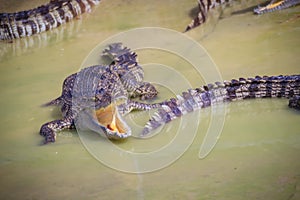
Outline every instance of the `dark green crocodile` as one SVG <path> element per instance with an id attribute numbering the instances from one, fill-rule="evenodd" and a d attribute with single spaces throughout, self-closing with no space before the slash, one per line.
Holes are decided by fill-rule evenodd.
<path id="1" fill-rule="evenodd" d="M 125 47 L 123 47 L 121 43 L 115 43 L 108 46 L 108 48 L 103 51 L 103 56 L 109 56 L 113 61 L 109 66 L 97 65 L 82 69 L 80 72 L 68 76 L 64 81 L 61 96 L 46 104 L 47 105 L 57 105 L 61 106 L 61 110 L 63 115 L 63 119 L 51 121 L 43 125 L 40 130 L 40 134 L 45 137 L 45 143 L 54 142 L 56 137 L 56 132 L 68 128 L 74 128 L 75 121 L 82 110 L 92 108 L 98 110 L 98 115 L 102 116 L 100 123 L 108 138 L 124 138 L 130 136 L 130 131 L 126 125 L 122 126 L 118 119 L 112 118 L 118 115 L 112 115 L 115 111 L 117 105 L 125 101 L 130 97 L 140 97 L 141 100 L 154 98 L 157 94 L 155 87 L 149 83 L 143 81 L 144 73 L 142 67 L 137 64 L 137 57 L 136 53 Z M 115 129 L 116 125 L 120 129 Z"/>
<path id="2" fill-rule="evenodd" d="M 91 7 L 95 5 L 99 4 L 100 0 L 51 0 L 48 4 L 40 6 L 36 8 L 28 10 L 18 12 L 14 13 L 0 13 L 0 40 L 12 40 L 17 38 L 21 38 L 29 36 L 53 29 L 75 18 L 83 13 L 91 11 Z"/>
<path id="3" fill-rule="evenodd" d="M 231 0 L 198 0 L 198 12 L 197 16 L 187 27 L 185 31 L 187 31 L 201 25 L 202 24 L 207 20 L 208 12 L 212 9 L 221 4 L 225 4 L 226 3 L 231 2 Z M 259 6 L 252 11 L 256 14 L 262 14 L 275 11 L 277 10 L 281 10 L 287 8 L 300 4 L 300 0 L 272 0 L 264 6 Z"/>

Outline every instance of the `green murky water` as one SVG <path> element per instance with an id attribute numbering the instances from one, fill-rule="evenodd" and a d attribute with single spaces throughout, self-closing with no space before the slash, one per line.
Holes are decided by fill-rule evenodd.
<path id="1" fill-rule="evenodd" d="M 90 14 L 83 16 L 75 22 L 41 35 L 12 43 L 0 43 L 0 51 L 1 131 L 0 148 L 0 199 L 84 199 L 114 199 L 118 198 L 135 199 L 300 199 L 300 161 L 299 157 L 300 137 L 299 112 L 287 108 L 287 101 L 283 99 L 265 99 L 231 103 L 226 106 L 225 122 L 218 142 L 212 152 L 204 159 L 199 159 L 199 150 L 211 122 L 211 113 L 209 109 L 197 114 L 186 116 L 184 121 L 179 120 L 165 127 L 163 134 L 148 140 L 129 139 L 125 142 L 114 143 L 115 147 L 134 152 L 139 152 L 162 148 L 178 135 L 173 132 L 182 123 L 200 118 L 199 128 L 189 147 L 182 156 L 169 166 L 155 172 L 144 174 L 130 174 L 111 169 L 100 162 L 91 155 L 82 144 L 78 134 L 74 131 L 60 133 L 55 144 L 41 145 L 43 138 L 37 134 L 42 123 L 61 117 L 57 108 L 42 108 L 40 105 L 59 95 L 61 91 L 61 83 L 66 76 L 77 71 L 88 54 L 94 47 L 112 35 L 134 28 L 146 26 L 162 27 L 182 31 L 190 21 L 189 12 L 196 4 L 195 0 L 181 1 L 170 0 L 164 1 L 152 1 L 148 4 L 141 0 L 127 1 L 104 1 Z M 300 36 L 300 6 L 279 12 L 261 16 L 253 16 L 251 12 L 238 15 L 230 15 L 230 13 L 259 3 L 259 1 L 239 1 L 224 10 L 220 21 L 213 13 L 207 24 L 186 34 L 200 43 L 209 53 L 224 79 L 254 76 L 258 74 L 274 75 L 279 74 L 299 74 Z M 142 50 L 138 52 L 140 63 L 159 63 L 174 67 L 175 71 L 188 78 L 190 84 L 194 87 L 204 83 L 201 78 L 188 63 L 171 54 L 150 50 Z M 1 1 L 1 12 L 26 9 L 47 1 Z M 122 167 L 121 155 L 114 156 L 114 152 L 103 149 L 103 154 Z M 160 99 L 166 98 L 171 92 L 160 86 Z M 105 147 L 109 142 L 94 134 L 92 137 Z M 137 113 L 131 117 L 138 122 L 148 116 L 140 117 Z M 154 77 L 157 73 L 147 70 L 146 78 Z M 139 169 L 139 160 L 133 160 L 132 165 Z M 169 155 L 162 155 L 158 159 L 165 160 Z M 11 6 L 14 2 L 18 2 L 18 7 Z M 123 165 L 130 164 L 130 160 Z"/>

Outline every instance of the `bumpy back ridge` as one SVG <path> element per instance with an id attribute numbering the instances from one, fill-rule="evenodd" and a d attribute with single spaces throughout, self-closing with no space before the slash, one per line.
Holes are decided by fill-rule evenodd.
<path id="1" fill-rule="evenodd" d="M 233 79 L 231 81 L 217 82 L 214 84 L 210 84 L 194 89 L 190 89 L 175 98 L 165 101 L 162 105 L 149 121 L 146 125 L 141 135 L 146 135 L 151 131 L 187 113 L 193 112 L 193 111 L 213 105 L 219 102 L 233 101 L 250 98 L 282 97 L 291 98 L 300 95 L 300 75 L 293 75 L 291 76 L 262 76 L 264 77 L 257 76 L 254 78 L 240 78 L 239 80 Z"/>
<path id="2" fill-rule="evenodd" d="M 256 14 L 262 14 L 275 11 L 278 10 L 280 10 L 291 7 L 292 6 L 296 6 L 294 5 L 300 4 L 300 0 L 279 0 L 275 1 L 271 1 L 268 5 L 262 7 L 260 6 L 254 9 L 253 12 Z"/>
<path id="3" fill-rule="evenodd" d="M 11 40 L 24 37 L 29 36 L 43 32 L 57 27 L 73 19 L 79 15 L 85 12 L 90 12 L 92 6 L 99 4 L 100 0 L 51 0 L 49 3 L 30 10 L 22 11 L 14 13 L 0 13 L 0 40 Z"/>
<path id="4" fill-rule="evenodd" d="M 119 75 L 122 82 L 124 86 L 128 91 L 133 93 L 137 92 L 141 94 L 140 90 L 147 90 L 147 85 L 148 83 L 143 82 L 144 76 L 144 72 L 142 68 L 137 62 L 137 54 L 127 47 L 123 46 L 122 43 L 113 43 L 108 46 L 108 48 L 103 51 L 103 55 L 109 57 L 113 62 L 111 66 Z M 149 85 L 151 86 L 151 90 L 155 90 L 154 85 L 153 87 L 150 83 Z"/>

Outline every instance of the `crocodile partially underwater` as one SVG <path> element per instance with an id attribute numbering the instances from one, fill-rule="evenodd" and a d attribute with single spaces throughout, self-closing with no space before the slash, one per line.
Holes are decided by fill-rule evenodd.
<path id="1" fill-rule="evenodd" d="M 99 4 L 100 0 L 50 0 L 50 3 L 28 10 L 21 11 L 14 13 L 0 13 L 0 40 L 11 40 L 25 37 L 40 33 L 56 28 L 65 23 L 70 21 L 83 13 L 87 12 L 91 12 L 91 7 Z"/>
<path id="2" fill-rule="evenodd" d="M 225 4 L 232 1 L 233 0 L 198 0 L 198 11 L 197 15 L 188 26 L 187 26 L 185 31 L 188 31 L 194 28 L 199 26 L 207 21 L 208 13 L 210 10 L 222 4 Z M 262 14 L 275 11 L 277 10 L 281 10 L 287 8 L 300 4 L 300 0 L 272 0 L 262 5 L 264 6 L 259 6 L 255 8 L 254 8 L 253 12 L 256 14 Z"/>
<path id="3" fill-rule="evenodd" d="M 113 60 L 112 65 L 102 66 L 102 65 L 85 68 L 79 72 L 71 75 L 65 79 L 61 96 L 46 105 L 60 105 L 63 115 L 63 119 L 49 122 L 43 125 L 40 130 L 40 134 L 44 136 L 46 143 L 55 141 L 57 131 L 69 128 L 76 128 L 75 123 L 80 113 L 84 113 L 89 116 L 87 121 L 88 126 L 93 126 L 93 130 L 97 129 L 103 131 L 105 136 L 111 139 L 123 139 L 131 136 L 131 128 L 127 125 L 122 116 L 129 113 L 133 110 L 143 110 L 158 109 L 157 111 L 146 125 L 140 136 L 148 135 L 152 130 L 181 116 L 187 113 L 222 102 L 226 102 L 252 98 L 283 97 L 289 99 L 289 106 L 300 110 L 300 75 L 282 76 L 265 76 L 261 77 L 232 79 L 231 81 L 218 82 L 194 89 L 190 89 L 175 98 L 165 101 L 157 103 L 148 103 L 136 101 L 130 97 L 139 96 L 141 100 L 154 98 L 158 94 L 155 88 L 152 84 L 143 81 L 143 69 L 137 64 L 136 53 L 118 43 L 109 45 L 103 54 L 110 56 Z"/>

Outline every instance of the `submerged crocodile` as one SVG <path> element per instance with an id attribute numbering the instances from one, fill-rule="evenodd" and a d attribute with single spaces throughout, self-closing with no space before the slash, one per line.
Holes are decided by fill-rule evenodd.
<path id="1" fill-rule="evenodd" d="M 147 82 L 143 82 L 144 74 L 142 67 L 137 64 L 137 54 L 126 47 L 123 47 L 121 43 L 115 43 L 108 46 L 108 48 L 103 51 L 103 55 L 111 58 L 113 62 L 109 65 L 97 65 L 82 69 L 80 72 L 68 76 L 64 81 L 61 96 L 44 105 L 56 105 L 61 106 L 61 110 L 63 115 L 63 119 L 55 120 L 47 123 L 42 126 L 40 130 L 40 134 L 45 137 L 45 143 L 54 142 L 56 137 L 56 132 L 69 128 L 73 128 L 78 115 L 82 110 L 92 108 L 98 110 L 98 115 L 101 115 L 100 126 L 104 129 L 105 133 L 108 138 L 118 138 L 116 139 L 127 137 L 130 135 L 130 130 L 126 124 L 121 127 L 122 122 L 118 122 L 119 118 L 114 118 L 118 115 L 116 108 L 117 105 L 127 100 L 128 96 L 133 97 L 140 97 L 141 100 L 154 98 L 157 94 L 157 91 L 154 86 Z M 117 132 L 115 126 L 119 127 Z"/>
<path id="2" fill-rule="evenodd" d="M 48 4 L 40 6 L 36 8 L 28 10 L 18 12 L 14 13 L 0 13 L 0 40 L 12 40 L 17 38 L 21 38 L 29 36 L 53 29 L 75 18 L 83 13 L 87 12 L 91 12 L 91 7 L 99 4 L 100 0 L 51 0 Z"/>
<path id="3" fill-rule="evenodd" d="M 198 8 L 199 8 L 197 16 L 187 27 L 185 31 L 187 31 L 201 25 L 202 24 L 207 20 L 209 10 L 210 10 L 221 4 L 224 4 L 229 2 L 232 0 L 198 0 Z M 275 11 L 277 10 L 281 10 L 287 8 L 300 4 L 300 0 L 271 0 L 270 2 L 263 6 L 259 6 L 252 11 L 256 14 L 262 14 Z"/>

